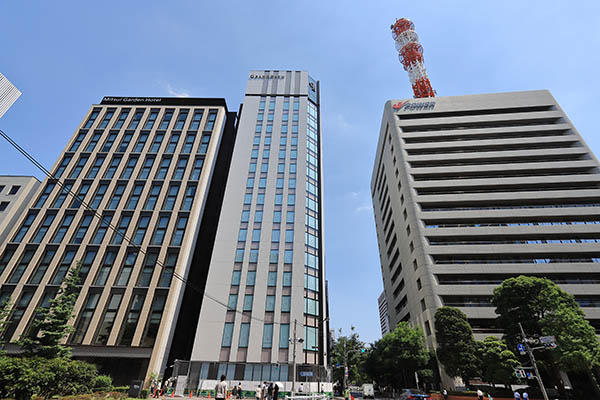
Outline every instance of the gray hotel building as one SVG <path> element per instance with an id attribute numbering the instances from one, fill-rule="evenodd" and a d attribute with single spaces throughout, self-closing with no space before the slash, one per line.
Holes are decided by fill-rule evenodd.
<path id="1" fill-rule="evenodd" d="M 465 312 L 477 338 L 502 333 L 502 327 L 496 325 L 494 308 L 490 302 L 493 290 L 505 279 L 522 274 L 549 278 L 575 296 L 593 327 L 600 328 L 600 164 L 551 94 L 543 90 L 519 92 L 388 101 L 385 105 L 371 184 L 383 279 L 391 329 L 400 321 L 408 321 L 423 328 L 430 346 L 435 346 L 434 313 L 441 305 L 454 306 Z"/>
<path id="2" fill-rule="evenodd" d="M 230 379 L 249 381 L 291 381 L 292 346 L 289 341 L 296 320 L 297 336 L 305 341 L 297 346 L 298 371 L 313 371 L 314 380 L 326 380 L 327 308 L 322 236 L 322 183 L 318 83 L 301 71 L 251 71 L 247 91 L 240 113 L 229 112 L 224 99 L 106 97 L 98 104 L 92 105 L 51 170 L 55 179 L 45 179 L 0 244 L 0 300 L 9 299 L 14 304 L 5 338 L 8 353 L 19 353 L 18 338 L 34 333 L 30 327 L 38 306 L 46 306 L 56 293 L 69 268 L 78 260 L 82 262 L 81 291 L 75 306 L 74 331 L 65 341 L 72 346 L 74 357 L 97 364 L 101 372 L 111 374 L 116 384 L 128 384 L 133 380 L 146 378 L 153 372 L 166 377 L 183 372 L 181 360 L 189 360 L 187 385 L 191 390 L 223 373 Z"/>

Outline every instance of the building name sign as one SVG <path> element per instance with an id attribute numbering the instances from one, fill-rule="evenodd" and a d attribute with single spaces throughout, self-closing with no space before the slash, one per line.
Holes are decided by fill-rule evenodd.
<path id="1" fill-rule="evenodd" d="M 163 98 L 156 98 L 136 97 L 104 97 L 102 102 L 108 102 L 131 103 L 158 103 L 162 102 Z"/>
<path id="2" fill-rule="evenodd" d="M 283 79 L 286 77 L 279 75 L 259 75 L 251 74 L 250 77 L 250 79 Z"/>
<path id="3" fill-rule="evenodd" d="M 413 103 L 408 100 L 403 100 L 405 101 L 400 101 L 392 105 L 393 110 L 412 111 L 426 111 L 435 109 L 435 101 L 425 102 L 415 102 Z"/>

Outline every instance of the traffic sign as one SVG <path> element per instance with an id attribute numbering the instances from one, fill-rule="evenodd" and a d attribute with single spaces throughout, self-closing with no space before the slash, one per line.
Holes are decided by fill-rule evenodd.
<path id="1" fill-rule="evenodd" d="M 339 363 L 338 363 L 336 364 L 336 368 L 338 368 L 342 365 Z"/>
<path id="2" fill-rule="evenodd" d="M 525 355 L 526 353 L 526 348 L 524 344 L 520 343 L 518 343 L 517 346 L 517 348 L 521 355 Z"/>

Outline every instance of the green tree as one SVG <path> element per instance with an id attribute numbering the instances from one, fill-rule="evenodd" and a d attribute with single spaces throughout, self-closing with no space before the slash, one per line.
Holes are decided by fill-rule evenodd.
<path id="1" fill-rule="evenodd" d="M 506 386 L 517 381 L 513 370 L 521 364 L 513 352 L 510 351 L 505 343 L 500 339 L 494 336 L 490 336 L 478 343 L 479 351 L 481 362 L 481 371 L 483 380 L 493 384 L 500 383 Z"/>
<path id="2" fill-rule="evenodd" d="M 335 341 L 332 349 L 333 375 L 333 381 L 344 383 L 344 366 L 347 365 L 349 370 L 348 379 L 348 383 L 362 384 L 365 378 L 363 366 L 366 354 L 363 350 L 365 349 L 365 343 L 361 341 L 357 332 L 355 332 L 355 327 L 352 326 L 350 336 L 342 336 L 340 328 L 338 337 Z"/>
<path id="3" fill-rule="evenodd" d="M 443 306 L 436 311 L 434 324 L 436 332 L 436 337 L 438 344 L 437 355 L 438 359 L 444 366 L 445 371 L 449 376 L 456 377 L 461 377 L 466 385 L 468 385 L 470 378 L 480 375 L 480 360 L 477 354 L 477 346 L 473 336 L 472 329 L 465 314 L 457 308 Z"/>
<path id="4" fill-rule="evenodd" d="M 50 301 L 49 307 L 45 308 L 41 307 L 36 310 L 38 317 L 32 322 L 32 330 L 35 334 L 25 336 L 20 339 L 19 343 L 28 356 L 37 355 L 49 359 L 63 357 L 70 357 L 71 353 L 70 347 L 60 344 L 61 340 L 67 335 L 73 331 L 73 327 L 69 325 L 69 321 L 72 316 L 75 303 L 79 294 L 78 284 L 80 279 L 79 274 L 81 267 L 81 263 L 79 260 L 76 265 L 69 270 L 55 298 Z"/>
<path id="5" fill-rule="evenodd" d="M 600 398 L 600 389 L 592 371 L 594 367 L 600 365 L 600 346 L 594 330 L 584 318 L 584 314 L 572 295 L 568 294 L 549 279 L 526 276 L 506 279 L 494 292 L 492 303 L 496 308 L 499 325 L 505 329 L 507 342 L 512 349 L 520 339 L 518 323 L 521 322 L 525 331 L 529 336 L 542 335 L 550 335 L 555 336 L 558 346 L 555 350 L 542 351 L 535 357 L 541 360 L 540 364 L 554 379 L 554 383 L 562 387 L 559 375 L 559 368 L 569 371 L 585 372 L 589 378 L 597 397 Z"/>
<path id="6" fill-rule="evenodd" d="M 8 327 L 9 323 L 10 323 L 8 318 L 11 310 L 12 306 L 8 298 L 0 304 L 0 355 L 6 340 L 4 337 L 5 332 Z"/>
<path id="7" fill-rule="evenodd" d="M 422 370 L 421 376 L 425 377 L 430 375 L 429 371 L 424 370 L 428 363 L 430 355 L 426 348 L 423 332 L 420 328 L 412 328 L 408 322 L 400 322 L 394 331 L 387 334 L 381 339 L 374 343 L 368 353 L 365 364 L 365 368 L 368 375 L 381 386 L 392 387 L 399 390 L 403 387 L 414 386 L 414 375 L 416 371 Z"/>

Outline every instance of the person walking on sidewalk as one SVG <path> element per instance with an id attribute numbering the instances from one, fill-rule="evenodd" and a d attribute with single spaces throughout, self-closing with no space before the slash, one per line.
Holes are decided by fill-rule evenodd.
<path id="1" fill-rule="evenodd" d="M 520 400 L 521 398 L 520 394 L 518 393 L 520 392 L 515 391 L 514 394 L 514 399 L 516 400 Z"/>
<path id="2" fill-rule="evenodd" d="M 220 378 L 220 382 L 215 386 L 215 399 L 220 399 L 224 400 L 226 398 L 227 388 L 227 384 L 225 381 L 226 377 L 223 373 Z"/>
<path id="3" fill-rule="evenodd" d="M 256 398 L 256 400 L 262 400 L 262 388 L 261 384 L 258 384 L 255 396 Z"/>
<path id="4" fill-rule="evenodd" d="M 479 390 L 478 388 L 477 393 L 478 400 L 483 400 L 484 396 L 483 392 L 482 392 L 480 388 Z"/>
<path id="5" fill-rule="evenodd" d="M 444 400 L 448 400 L 448 393 L 446 389 L 445 388 L 442 392 L 442 393 Z"/>

